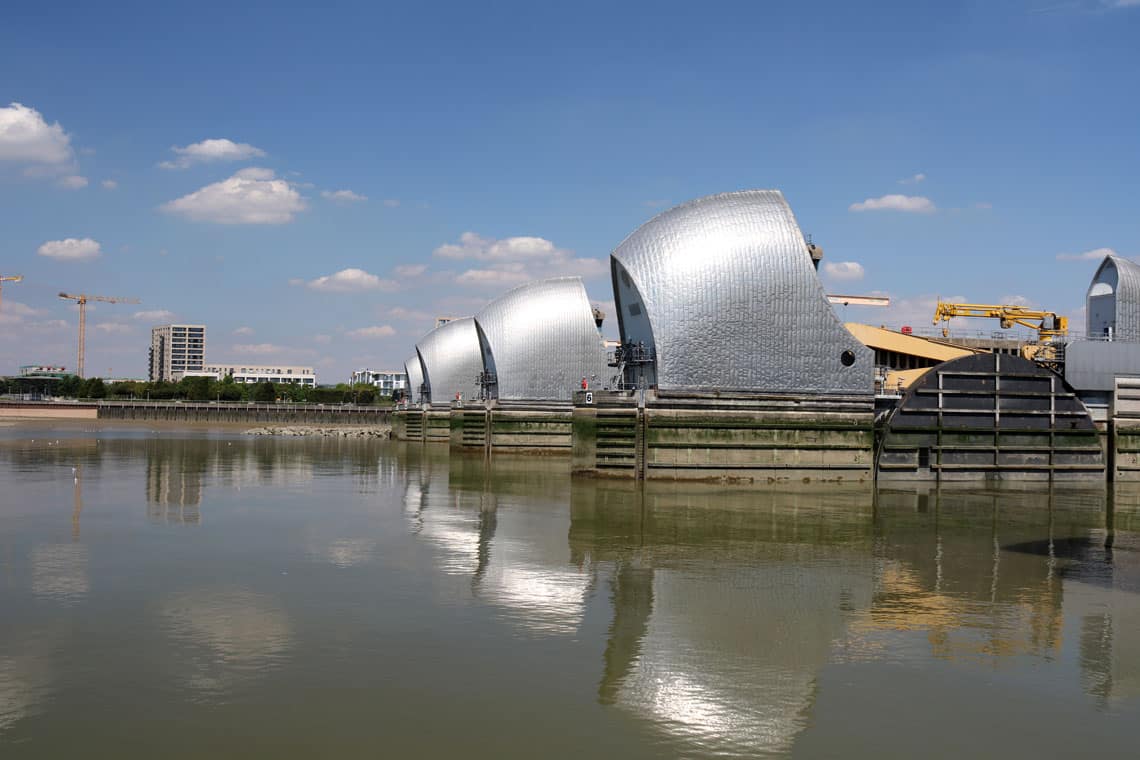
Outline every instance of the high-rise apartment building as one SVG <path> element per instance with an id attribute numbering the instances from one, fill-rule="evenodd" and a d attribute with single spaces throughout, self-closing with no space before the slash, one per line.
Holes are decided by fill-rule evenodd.
<path id="1" fill-rule="evenodd" d="M 204 325 L 166 325 L 153 327 L 149 364 L 149 380 L 154 381 L 179 381 L 185 372 L 202 372 L 204 363 L 206 336 L 206 329 Z"/>

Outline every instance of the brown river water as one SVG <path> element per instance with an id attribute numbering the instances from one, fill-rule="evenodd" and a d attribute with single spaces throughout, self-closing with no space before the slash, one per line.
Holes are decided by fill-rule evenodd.
<path id="1" fill-rule="evenodd" d="M 84 431 L 25 426 L 0 428 L 0 758 L 397 757 L 529 758 L 784 757 L 1136 757 L 1140 740 L 1140 492 L 977 489 L 875 492 L 869 487 L 788 490 L 571 480 L 565 460 L 449 457 L 444 449 L 365 440 L 244 437 L 237 433 L 118 428 Z"/>

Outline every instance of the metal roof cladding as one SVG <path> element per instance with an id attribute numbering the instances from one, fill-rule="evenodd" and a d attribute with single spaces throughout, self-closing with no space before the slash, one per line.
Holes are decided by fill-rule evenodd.
<path id="1" fill-rule="evenodd" d="M 829 303 L 810 256 L 806 241 L 782 193 L 775 190 L 752 190 L 708 196 L 673 207 L 642 225 L 614 250 L 611 257 L 616 302 L 623 341 L 637 336 L 627 335 L 626 322 L 647 315 L 656 361 L 657 386 L 664 390 L 738 390 L 760 392 L 869 394 L 873 392 L 873 353 L 846 330 Z M 628 287 L 619 287 L 628 278 Z"/>
<path id="2" fill-rule="evenodd" d="M 473 317 L 463 317 L 446 323 L 430 332 L 419 341 L 416 348 L 422 363 L 425 383 L 429 389 L 432 406 L 448 406 L 460 393 L 463 400 L 478 399 L 481 394 L 479 376 L 483 369 L 480 347 Z"/>
<path id="3" fill-rule="evenodd" d="M 1098 268 L 1090 284 L 1086 299 L 1086 334 L 1091 337 L 1103 337 L 1105 327 L 1113 327 L 1113 340 L 1132 342 L 1140 342 L 1140 265 L 1120 256 L 1107 255 Z"/>
<path id="4" fill-rule="evenodd" d="M 614 371 L 608 367 L 604 342 L 595 322 L 591 305 L 580 277 L 558 277 L 530 282 L 514 288 L 488 304 L 474 317 L 484 349 L 484 363 L 486 370 L 494 372 L 497 380 L 497 399 L 504 400 L 570 401 L 585 377 L 593 388 L 605 381 Z"/>

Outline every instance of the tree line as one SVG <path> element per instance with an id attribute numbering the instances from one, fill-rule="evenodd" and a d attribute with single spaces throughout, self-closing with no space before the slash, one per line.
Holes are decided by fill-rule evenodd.
<path id="1" fill-rule="evenodd" d="M 255 384 L 238 384 L 229 375 L 220 381 L 207 377 L 187 377 L 178 382 L 117 381 L 108 383 L 101 378 L 82 378 L 70 375 L 57 382 L 16 378 L 0 379 L 0 394 L 33 392 L 38 391 L 57 397 L 81 399 L 144 400 L 179 400 L 270 403 L 281 402 L 338 404 L 351 403 L 361 405 L 392 404 L 391 396 L 382 395 L 375 386 L 339 384 L 335 386 L 312 387 L 299 384 L 275 384 L 267 382 Z"/>

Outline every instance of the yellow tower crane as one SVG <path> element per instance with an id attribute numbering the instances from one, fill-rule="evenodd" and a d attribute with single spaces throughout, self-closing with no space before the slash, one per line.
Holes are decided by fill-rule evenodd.
<path id="1" fill-rule="evenodd" d="M 1067 336 L 1068 328 L 1068 319 L 1053 312 L 1029 309 L 1019 305 L 1003 305 L 947 303 L 938 301 L 932 323 L 937 325 L 940 321 L 948 323 L 952 317 L 964 317 L 998 319 L 1002 328 L 1008 329 L 1016 324 L 1035 330 L 1041 343 L 1048 343 Z M 943 336 L 948 337 L 948 329 L 943 327 Z"/>
<path id="2" fill-rule="evenodd" d="M 17 283 L 22 281 L 23 278 L 22 275 L 10 275 L 8 276 L 0 275 L 0 295 L 2 295 L 2 286 L 5 281 Z"/>
<path id="3" fill-rule="evenodd" d="M 136 298 L 121 298 L 80 294 L 76 295 L 60 292 L 58 298 L 75 301 L 79 307 L 79 326 L 77 374 L 80 378 L 84 377 L 85 347 L 85 312 L 87 301 L 94 301 L 110 303 L 120 303 L 137 304 L 141 302 Z"/>

